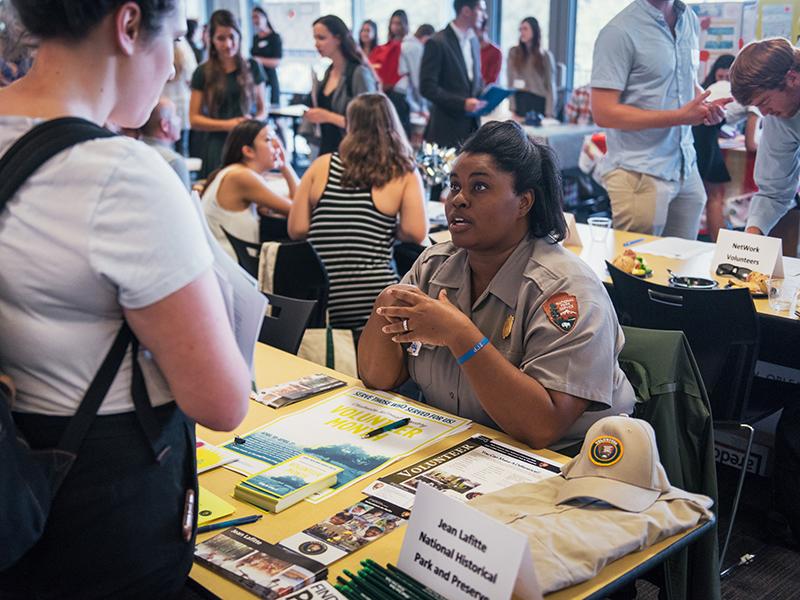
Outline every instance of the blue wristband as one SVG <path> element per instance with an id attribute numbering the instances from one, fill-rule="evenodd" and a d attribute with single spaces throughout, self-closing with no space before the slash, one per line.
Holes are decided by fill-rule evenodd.
<path id="1" fill-rule="evenodd" d="M 457 359 L 458 365 L 462 365 L 473 357 L 476 353 L 489 344 L 489 339 L 486 337 L 484 337 L 478 342 L 470 349 Z"/>

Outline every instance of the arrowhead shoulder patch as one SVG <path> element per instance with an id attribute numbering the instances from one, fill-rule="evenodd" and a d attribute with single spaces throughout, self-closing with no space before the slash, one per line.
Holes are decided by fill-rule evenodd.
<path id="1" fill-rule="evenodd" d="M 561 292 L 552 296 L 544 303 L 542 307 L 549 321 L 560 331 L 566 334 L 573 330 L 579 318 L 579 308 L 577 298 L 573 295 Z"/>

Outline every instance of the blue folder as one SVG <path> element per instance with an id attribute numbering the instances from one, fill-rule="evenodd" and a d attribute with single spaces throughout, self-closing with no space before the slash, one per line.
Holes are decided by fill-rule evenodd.
<path id="1" fill-rule="evenodd" d="M 470 112 L 466 113 L 467 116 L 473 116 L 478 117 L 483 116 L 491 112 L 505 99 L 514 93 L 516 90 L 499 87 L 500 86 L 490 85 L 478 99 L 486 101 L 486 105 L 478 111 Z"/>

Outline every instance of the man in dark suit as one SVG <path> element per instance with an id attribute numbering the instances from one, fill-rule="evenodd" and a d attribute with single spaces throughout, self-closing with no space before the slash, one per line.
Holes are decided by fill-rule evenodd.
<path id="1" fill-rule="evenodd" d="M 481 108 L 485 103 L 478 98 L 483 87 L 481 76 L 480 45 L 474 31 L 486 18 L 486 0 L 453 0 L 456 18 L 442 30 L 433 35 L 425 45 L 420 74 L 420 92 L 431 103 L 430 118 L 425 134 L 425 140 L 446 147 L 459 147 L 469 135 L 480 127 L 479 118 L 466 114 Z"/>

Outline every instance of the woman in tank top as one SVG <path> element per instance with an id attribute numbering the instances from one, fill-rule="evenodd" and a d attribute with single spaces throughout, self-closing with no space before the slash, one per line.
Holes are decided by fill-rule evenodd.
<path id="1" fill-rule="evenodd" d="M 392 249 L 395 239 L 421 244 L 427 234 L 427 221 L 424 208 L 422 181 L 416 169 L 413 153 L 391 102 L 382 93 L 368 93 L 355 97 L 347 108 L 347 133 L 340 146 L 340 152 L 321 156 L 313 163 L 300 182 L 289 217 L 288 230 L 293 239 L 308 238 L 320 256 L 328 272 L 330 282 L 329 305 L 330 322 L 333 326 L 358 330 L 363 327 L 370 314 L 374 300 L 384 287 L 397 282 L 397 276 L 392 266 Z"/>
<path id="2" fill-rule="evenodd" d="M 250 120 L 241 123 L 232 130 L 226 141 L 223 152 L 223 166 L 211 175 L 202 196 L 204 213 L 215 237 L 225 251 L 236 260 L 236 256 L 225 232 L 246 242 L 259 243 L 259 213 L 287 215 L 299 180 L 292 167 L 285 159 L 285 152 L 280 142 L 262 121 Z M 278 168 L 288 188 L 288 193 L 285 197 L 270 187 L 262 174 Z"/>

